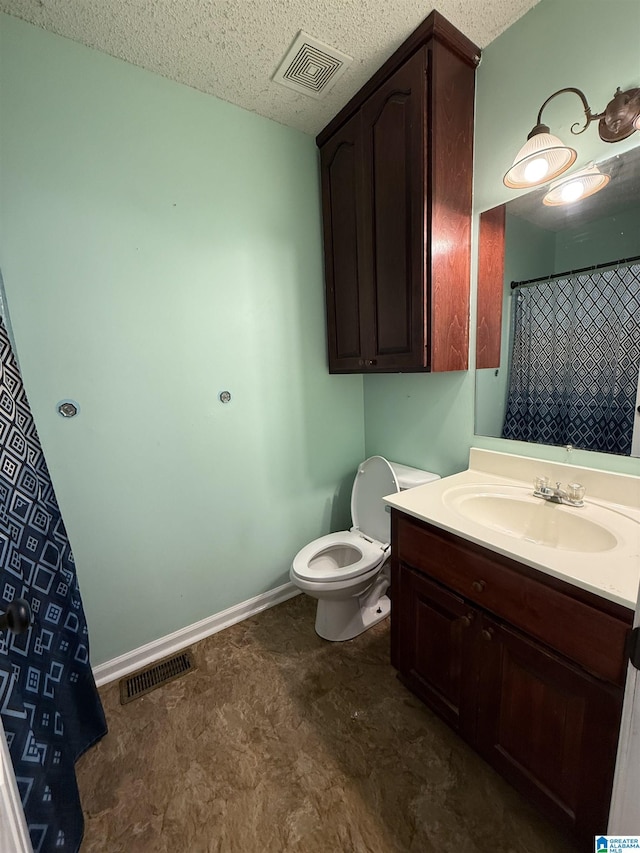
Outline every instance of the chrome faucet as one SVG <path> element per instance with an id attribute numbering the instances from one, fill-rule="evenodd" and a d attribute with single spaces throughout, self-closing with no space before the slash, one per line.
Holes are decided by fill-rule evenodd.
<path id="1" fill-rule="evenodd" d="M 568 484 L 567 489 L 563 489 L 560 482 L 556 482 L 555 488 L 550 486 L 548 477 L 536 477 L 534 485 L 533 495 L 547 501 L 554 503 L 563 504 L 575 507 L 580 507 L 584 506 L 584 499 L 585 489 L 581 484 L 575 483 Z"/>

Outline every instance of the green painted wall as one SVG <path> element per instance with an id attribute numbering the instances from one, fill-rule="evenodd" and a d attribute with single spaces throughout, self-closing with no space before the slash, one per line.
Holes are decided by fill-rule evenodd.
<path id="1" fill-rule="evenodd" d="M 310 137 L 6 16 L 0 16 L 2 98 L 0 259 L 24 380 L 75 554 L 91 635 L 94 665 L 285 582 L 293 554 L 311 539 L 348 523 L 350 481 L 364 451 L 362 378 L 329 376 L 326 369 L 320 210 L 316 147 Z M 55 411 L 56 402 L 68 397 L 78 400 L 82 410 L 75 420 L 64 420 Z M 223 388 L 232 391 L 232 403 L 223 406 L 216 397 Z"/>
<path id="2" fill-rule="evenodd" d="M 640 27 L 640 4 L 635 0 L 543 0 L 485 49 L 477 75 L 473 242 L 472 257 L 476 265 L 478 213 L 515 197 L 502 183 L 502 177 L 533 126 L 541 104 L 553 91 L 566 86 L 577 86 L 585 92 L 594 112 L 601 111 L 617 89 L 640 85 L 640 54 L 636 40 Z M 470 445 L 568 462 L 565 449 L 473 436 L 474 372 L 443 375 L 370 376 L 364 380 L 366 454 L 381 452 L 406 463 L 449 474 L 466 467 Z M 544 119 L 562 140 L 574 139 L 579 156 L 575 167 L 612 157 L 612 146 L 601 141 L 594 126 L 580 136 L 571 137 L 570 126 L 582 117 L 582 108 L 577 96 L 564 95 L 556 99 L 544 113 Z M 571 463 L 640 474 L 640 460 L 574 450 Z M 471 354 L 475 355 L 475 265 L 472 271 Z M 614 146 L 617 153 L 640 144 L 640 133 Z"/>

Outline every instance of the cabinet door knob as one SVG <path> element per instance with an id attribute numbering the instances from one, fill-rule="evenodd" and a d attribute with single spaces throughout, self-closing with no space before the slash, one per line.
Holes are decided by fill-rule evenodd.
<path id="1" fill-rule="evenodd" d="M 494 632 L 492 628 L 486 628 L 481 631 L 482 636 L 485 641 L 491 641 L 493 638 L 493 634 Z"/>
<path id="2" fill-rule="evenodd" d="M 472 582 L 472 589 L 477 592 L 480 593 L 484 590 L 486 583 L 482 580 L 477 580 Z"/>
<path id="3" fill-rule="evenodd" d="M 474 617 L 472 612 L 468 614 L 460 617 L 459 616 L 458 623 L 464 628 L 469 628 L 471 625 Z"/>
<path id="4" fill-rule="evenodd" d="M 371 366 L 375 366 L 377 363 L 377 359 L 370 359 L 368 360 L 367 361 L 367 365 Z"/>

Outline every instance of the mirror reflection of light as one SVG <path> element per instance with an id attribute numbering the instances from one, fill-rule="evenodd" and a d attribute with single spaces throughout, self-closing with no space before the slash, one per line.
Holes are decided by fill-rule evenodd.
<path id="1" fill-rule="evenodd" d="M 568 203 L 576 201 L 584 194 L 584 186 L 582 182 L 578 180 L 567 183 L 561 190 L 562 200 Z"/>
<path id="2" fill-rule="evenodd" d="M 549 164 L 545 158 L 540 157 L 533 160 L 527 164 L 524 170 L 524 179 L 533 184 L 542 180 L 549 170 Z"/>
<path id="3" fill-rule="evenodd" d="M 595 194 L 606 187 L 610 180 L 610 176 L 602 173 L 592 161 L 588 166 L 576 172 L 572 175 L 551 184 L 549 189 L 543 199 L 543 204 L 549 206 L 571 204 Z"/>

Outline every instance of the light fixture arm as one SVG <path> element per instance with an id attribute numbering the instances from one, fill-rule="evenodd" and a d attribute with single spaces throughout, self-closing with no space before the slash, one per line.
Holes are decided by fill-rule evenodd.
<path id="1" fill-rule="evenodd" d="M 541 120 L 543 111 L 549 102 L 561 94 L 568 92 L 575 93 L 581 100 L 585 114 L 585 121 L 584 126 L 580 127 L 578 121 L 571 126 L 571 132 L 575 135 L 583 133 L 588 127 L 592 121 L 597 120 L 603 117 L 604 113 L 593 115 L 590 107 L 583 92 L 579 89 L 574 87 L 566 87 L 557 91 L 547 98 L 540 108 L 537 119 L 537 127 L 543 126 Z M 578 126 L 578 130 L 574 129 Z"/>
<path id="2" fill-rule="evenodd" d="M 640 129 L 640 86 L 623 91 L 618 88 L 602 113 L 593 114 L 584 94 L 579 88 L 565 87 L 555 92 L 544 101 L 538 113 L 536 126 L 528 134 L 526 143 L 520 148 L 512 165 L 503 178 L 505 186 L 515 189 L 536 186 L 560 176 L 574 163 L 577 157 L 576 150 L 566 145 L 557 137 L 550 133 L 550 128 L 541 122 L 543 111 L 554 98 L 565 93 L 572 93 L 578 96 L 584 109 L 584 124 L 577 122 L 570 127 L 573 135 L 582 134 L 593 121 L 599 120 L 598 131 L 601 140 L 610 143 L 621 141 Z"/>

